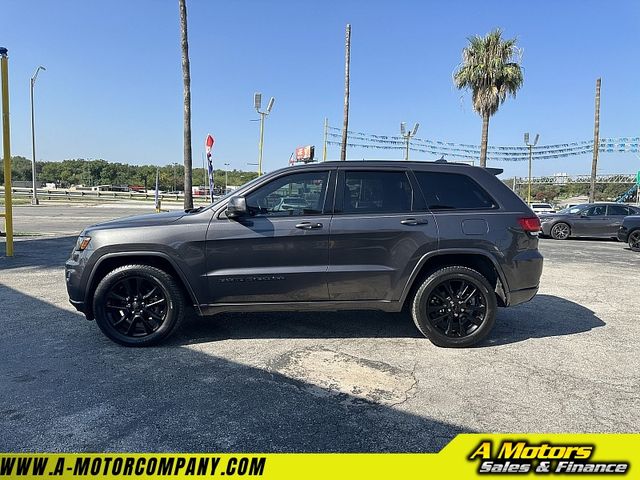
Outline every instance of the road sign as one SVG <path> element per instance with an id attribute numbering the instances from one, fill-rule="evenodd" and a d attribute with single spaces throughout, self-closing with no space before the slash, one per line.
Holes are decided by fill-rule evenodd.
<path id="1" fill-rule="evenodd" d="M 636 180 L 636 184 L 639 185 L 640 185 L 640 171 L 637 172 Z"/>

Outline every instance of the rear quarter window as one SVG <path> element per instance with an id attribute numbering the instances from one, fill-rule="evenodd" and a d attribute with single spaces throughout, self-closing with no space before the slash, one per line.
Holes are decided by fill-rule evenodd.
<path id="1" fill-rule="evenodd" d="M 415 171 L 416 177 L 424 195 L 428 208 L 432 210 L 485 210 L 498 208 L 497 202 L 476 182 L 468 176 L 464 174 L 439 172 Z"/>

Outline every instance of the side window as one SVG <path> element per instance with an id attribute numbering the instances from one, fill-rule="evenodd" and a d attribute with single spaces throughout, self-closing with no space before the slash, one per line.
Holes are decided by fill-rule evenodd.
<path id="1" fill-rule="evenodd" d="M 306 216 L 322 213 L 329 174 L 329 171 L 312 171 L 292 174 L 273 180 L 266 185 L 249 194 L 246 198 L 248 208 L 252 215 L 274 217 Z"/>
<path id="2" fill-rule="evenodd" d="M 465 174 L 424 171 L 415 171 L 418 182 L 426 199 L 428 208 L 435 210 L 478 209 L 491 209 L 498 208 L 497 204 L 489 194 L 473 180 Z"/>
<path id="3" fill-rule="evenodd" d="M 397 213 L 408 212 L 412 211 L 413 192 L 408 177 L 404 171 L 345 171 L 345 179 L 342 212 L 347 213 Z"/>
<path id="4" fill-rule="evenodd" d="M 597 205 L 589 208 L 584 212 L 585 215 L 590 217 L 593 216 L 604 216 L 606 212 L 606 206 L 604 205 Z"/>
<path id="5" fill-rule="evenodd" d="M 608 211 L 607 215 L 616 216 L 626 216 L 630 214 L 629 211 L 630 210 L 628 207 L 621 205 L 609 205 L 608 207 Z"/>

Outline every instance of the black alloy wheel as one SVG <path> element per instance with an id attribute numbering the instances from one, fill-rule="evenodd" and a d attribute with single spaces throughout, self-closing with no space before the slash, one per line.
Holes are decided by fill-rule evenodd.
<path id="1" fill-rule="evenodd" d="M 105 306 L 107 318 L 113 328 L 125 336 L 134 337 L 143 337 L 151 334 L 156 331 L 166 320 L 168 309 L 167 295 L 162 286 L 157 280 L 136 276 L 130 276 L 112 285 L 105 294 L 107 302 Z"/>
<path id="2" fill-rule="evenodd" d="M 629 235 L 628 239 L 628 243 L 631 250 L 636 251 L 640 251 L 640 230 L 635 230 Z"/>
<path id="3" fill-rule="evenodd" d="M 485 319 L 487 311 L 487 304 L 486 297 L 475 283 L 466 279 L 450 279 L 438 284 L 431 292 L 427 300 L 427 313 L 428 319 L 432 326 L 448 337 L 464 337 L 469 335 L 479 328 Z"/>
<path id="4" fill-rule="evenodd" d="M 146 265 L 126 265 L 109 272 L 100 282 L 95 292 L 93 304 L 96 322 L 105 335 L 114 341 L 126 346 L 144 346 L 156 344 L 171 334 L 184 317 L 183 297 L 181 289 L 172 276 L 160 269 Z"/>
<path id="5" fill-rule="evenodd" d="M 461 266 L 448 266 L 433 272 L 420 286 L 414 296 L 412 306 L 412 315 L 417 328 L 437 346 L 448 347 L 467 347 L 479 342 L 489 334 L 495 322 L 497 303 L 493 285 L 482 274 L 470 268 Z"/>

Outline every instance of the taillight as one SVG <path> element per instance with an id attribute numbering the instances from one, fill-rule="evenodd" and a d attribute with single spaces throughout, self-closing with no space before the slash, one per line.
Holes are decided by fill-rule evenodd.
<path id="1" fill-rule="evenodd" d="M 518 218 L 518 222 L 522 228 L 526 232 L 530 232 L 532 233 L 541 231 L 541 226 L 540 219 L 536 216 L 537 217 L 532 217 Z"/>

